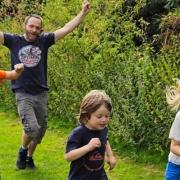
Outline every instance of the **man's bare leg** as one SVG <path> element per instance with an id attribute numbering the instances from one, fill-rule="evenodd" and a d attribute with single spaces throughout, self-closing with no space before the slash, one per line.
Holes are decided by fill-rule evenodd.
<path id="1" fill-rule="evenodd" d="M 28 156 L 31 157 L 32 157 L 33 154 L 37 146 L 37 142 L 36 142 L 33 140 L 31 140 L 30 144 L 29 142 L 28 151 Z"/>
<path id="2" fill-rule="evenodd" d="M 24 132 L 23 131 L 22 138 L 22 148 L 28 148 L 29 145 L 32 139 L 33 138 L 31 138 Z"/>

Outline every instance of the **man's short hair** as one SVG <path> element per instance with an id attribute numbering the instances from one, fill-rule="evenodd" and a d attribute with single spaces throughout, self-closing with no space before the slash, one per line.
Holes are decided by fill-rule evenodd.
<path id="1" fill-rule="evenodd" d="M 40 16 L 36 14 L 31 14 L 27 16 L 26 15 L 24 22 L 24 24 L 27 24 L 30 18 L 33 17 L 39 19 L 41 22 L 41 27 L 43 27 L 43 18 Z"/>

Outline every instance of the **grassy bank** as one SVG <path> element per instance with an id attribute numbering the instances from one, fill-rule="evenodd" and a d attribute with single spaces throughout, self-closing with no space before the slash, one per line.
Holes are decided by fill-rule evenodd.
<path id="1" fill-rule="evenodd" d="M 69 168 L 69 163 L 64 160 L 64 153 L 65 143 L 68 136 L 68 130 L 63 128 L 58 130 L 48 129 L 45 137 L 42 143 L 38 148 L 34 156 L 35 162 L 37 166 L 37 169 L 33 171 L 29 170 L 17 170 L 15 165 L 17 152 L 20 144 L 21 134 L 22 129 L 19 120 L 15 115 L 11 114 L 4 113 L 0 113 L 0 141 L 1 139 L 0 148 L 0 179 L 5 180 L 37 180 L 41 179 L 46 180 L 65 180 L 67 176 Z M 109 180 L 141 180 L 139 179 L 148 180 L 159 180 L 163 179 L 164 170 L 155 166 L 151 166 L 143 164 L 136 163 L 128 158 L 117 157 L 117 165 L 112 172 L 108 172 L 108 166 L 106 166 L 107 173 L 109 177 Z"/>

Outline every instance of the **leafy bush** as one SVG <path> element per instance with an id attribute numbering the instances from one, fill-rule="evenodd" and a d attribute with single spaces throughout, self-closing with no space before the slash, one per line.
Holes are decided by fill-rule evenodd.
<path id="1" fill-rule="evenodd" d="M 167 24 L 176 14 L 177 9 L 173 10 L 167 15 L 160 19 L 161 24 L 159 34 L 155 34 L 151 40 L 149 40 L 146 31 L 149 24 L 146 20 L 141 17 L 137 20 L 140 10 L 148 4 L 145 0 L 133 2 L 108 0 L 104 1 L 92 1 L 92 9 L 85 21 L 72 33 L 49 50 L 49 75 L 48 79 L 50 88 L 49 95 L 49 113 L 59 118 L 59 125 L 64 124 L 75 124 L 75 117 L 78 112 L 79 106 L 83 96 L 92 89 L 103 89 L 111 96 L 113 103 L 113 110 L 112 119 L 110 125 L 110 136 L 114 147 L 120 149 L 122 145 L 138 149 L 147 149 L 162 152 L 168 147 L 168 132 L 175 115 L 166 108 L 165 91 L 166 86 L 173 83 L 173 78 L 179 77 L 179 45 L 177 29 L 175 27 L 171 37 L 170 46 L 164 42 L 166 36 L 163 36 L 167 29 Z M 44 14 L 45 30 L 52 31 L 62 26 L 79 12 L 81 1 L 73 1 L 49 1 L 43 9 L 42 14 Z M 9 86 L 5 83 L 0 90 L 1 106 L 5 104 L 14 106 L 14 100 L 8 93 Z M 3 22 L 0 26 L 2 30 L 11 30 L 12 24 L 17 28 L 16 32 L 22 32 L 15 24 L 15 20 Z M 155 40 L 162 42 L 159 52 L 156 54 L 152 45 Z M 4 60 L 8 58 L 6 49 L 3 48 L 0 52 L 0 56 Z M 141 38 L 141 42 L 138 46 L 134 40 L 135 37 Z M 3 64 L 1 67 L 7 67 L 7 62 L 3 60 Z M 5 98 L 4 94 L 8 95 Z"/>

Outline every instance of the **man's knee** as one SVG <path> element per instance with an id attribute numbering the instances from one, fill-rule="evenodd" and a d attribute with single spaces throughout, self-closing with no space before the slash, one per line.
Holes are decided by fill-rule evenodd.
<path id="1" fill-rule="evenodd" d="M 25 133 L 29 135 L 30 137 L 34 139 L 38 138 L 40 131 L 40 127 L 36 124 L 34 125 L 24 125 L 24 129 Z"/>

